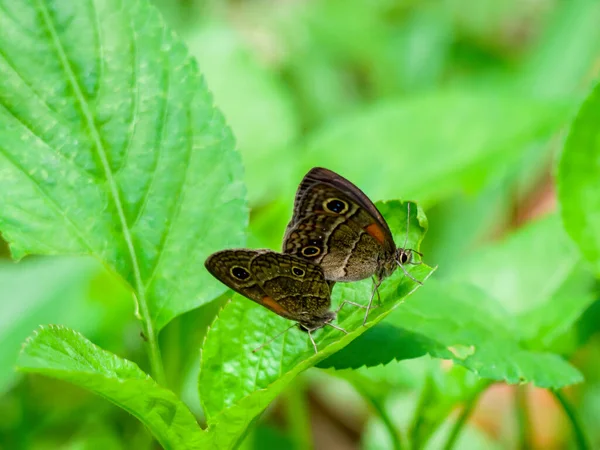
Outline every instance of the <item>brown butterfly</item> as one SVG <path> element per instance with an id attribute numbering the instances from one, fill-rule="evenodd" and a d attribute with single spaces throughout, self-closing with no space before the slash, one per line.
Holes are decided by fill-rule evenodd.
<path id="1" fill-rule="evenodd" d="M 334 283 L 325 280 L 322 269 L 318 265 L 295 256 L 283 254 L 268 250 L 231 249 L 217 252 L 208 257 L 205 263 L 206 268 L 212 275 L 230 288 L 283 317 L 298 322 L 299 328 L 307 332 L 316 352 L 317 347 L 311 333 L 327 325 L 346 333 L 344 329 L 336 326 L 331 323 L 343 305 L 347 303 L 360 307 L 365 307 L 349 301 L 344 301 L 335 312 L 330 310 L 331 304 L 331 289 Z M 292 327 L 290 327 L 271 340 L 275 339 Z"/>
<path id="2" fill-rule="evenodd" d="M 366 322 L 374 295 L 383 279 L 391 275 L 399 267 L 415 282 L 422 284 L 407 272 L 403 265 L 419 263 L 413 261 L 413 252 L 422 256 L 418 251 L 406 248 L 410 215 L 410 202 L 407 217 L 407 232 L 405 242 L 401 248 L 397 248 L 393 240 L 392 234 L 384 218 L 371 201 L 357 186 L 331 170 L 316 167 L 309 171 L 302 180 L 296 194 L 293 215 L 284 235 L 283 251 L 287 254 L 295 255 L 320 265 L 326 280 L 341 282 L 355 281 L 373 277 L 374 287 L 365 315 L 363 324 Z"/>

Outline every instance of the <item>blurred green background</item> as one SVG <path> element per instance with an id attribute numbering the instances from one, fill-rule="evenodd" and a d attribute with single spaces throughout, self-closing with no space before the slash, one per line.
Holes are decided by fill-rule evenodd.
<path id="1" fill-rule="evenodd" d="M 297 184 L 308 169 L 319 164 L 341 173 L 362 188 L 374 201 L 397 198 L 418 201 L 425 209 L 431 225 L 422 250 L 429 265 L 439 265 L 438 277 L 465 276 L 476 284 L 491 281 L 480 265 L 462 263 L 535 219 L 556 210 L 553 169 L 571 119 L 600 71 L 600 2 L 588 0 L 221 0 L 154 0 L 169 24 L 185 39 L 232 130 L 243 158 L 251 212 L 248 246 L 279 249 Z M 104 348 L 147 367 L 129 293 L 92 260 L 30 257 L 14 265 L 4 244 L 0 272 L 0 449 L 95 449 L 148 448 L 152 440 L 138 422 L 112 404 L 65 383 L 16 373 L 12 369 L 22 341 L 40 324 L 59 323 L 74 328 Z M 402 428 L 426 389 L 440 394 L 440 408 L 453 408 L 460 402 L 461 384 L 475 383 L 461 367 L 448 368 L 426 357 L 355 372 L 354 387 L 328 372 L 314 369 L 303 375 L 262 418 L 243 444 L 245 448 L 391 449 L 391 444 L 365 398 L 376 396 Z M 516 448 L 520 443 L 518 414 L 529 417 L 532 432 L 526 439 L 534 448 L 567 448 L 568 424 L 552 396 L 543 390 L 497 384 L 485 392 L 456 448 Z M 198 351 L 203 335 L 222 302 L 218 301 L 174 320 L 162 334 L 163 355 L 171 384 L 203 421 L 196 390 Z M 600 303 L 593 301 L 561 343 L 587 381 L 568 392 L 588 426 L 600 419 Z M 540 234 L 539 252 L 561 228 Z M 506 296 L 505 306 L 512 313 L 528 310 Z M 592 442 L 600 448 L 600 429 L 589 426 Z M 586 295 L 597 297 L 597 286 L 585 281 Z M 440 438 L 433 437 L 428 448 L 439 448 Z M 369 396 L 356 392 L 362 382 Z M 515 245 L 514 258 L 521 258 L 520 247 Z M 307 424 L 295 417 L 309 417 Z M 544 284 L 543 274 L 535 282 Z"/>

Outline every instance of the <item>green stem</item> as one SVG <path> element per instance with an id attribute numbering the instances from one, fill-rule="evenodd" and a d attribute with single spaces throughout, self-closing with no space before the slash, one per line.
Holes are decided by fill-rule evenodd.
<path id="1" fill-rule="evenodd" d="M 425 442 L 422 442 L 423 446 L 430 436 L 430 433 L 426 436 L 422 436 L 421 430 L 424 420 L 424 410 L 431 400 L 432 396 L 432 382 L 431 375 L 429 372 L 426 376 L 419 398 L 417 407 L 415 411 L 413 421 L 410 430 L 410 443 L 411 449 L 417 450 L 421 446 L 421 438 L 425 437 Z M 428 430 L 432 432 L 434 430 Z"/>
<path id="2" fill-rule="evenodd" d="M 581 420 L 578 414 L 561 391 L 555 390 L 556 391 L 551 391 L 561 405 L 567 416 L 570 422 L 577 446 L 581 450 L 592 450 L 588 440 Z"/>
<path id="3" fill-rule="evenodd" d="M 400 432 L 393 423 L 384 406 L 375 396 L 370 393 L 359 383 L 353 383 L 355 387 L 359 392 L 369 403 L 374 411 L 379 417 L 386 428 L 392 441 L 392 448 L 395 450 L 401 450 L 402 448 Z"/>
<path id="4" fill-rule="evenodd" d="M 85 122 L 89 131 L 101 168 L 104 173 L 107 187 L 115 207 L 123 237 L 131 263 L 133 278 L 133 287 L 136 295 L 137 307 L 137 315 L 142 323 L 143 334 L 146 341 L 153 377 L 158 384 L 165 385 L 165 377 L 158 340 L 158 331 L 154 327 L 148 304 L 144 282 L 141 277 L 141 272 L 139 263 L 120 194 L 118 185 L 111 168 L 106 147 L 97 126 L 94 115 L 78 78 L 61 40 L 47 6 L 44 2 L 39 0 L 35 3 L 41 16 L 66 75 L 66 81 L 72 89 L 75 98 L 80 107 Z"/>
<path id="5" fill-rule="evenodd" d="M 295 444 L 295 448 L 302 450 L 309 450 L 313 448 L 312 431 L 310 421 L 310 417 L 306 400 L 306 392 L 304 380 L 299 376 L 294 383 L 288 389 L 285 396 L 285 402 L 288 427 Z"/>
<path id="6" fill-rule="evenodd" d="M 527 399 L 527 386 L 518 386 L 515 392 L 515 405 L 518 428 L 519 440 L 518 449 L 524 450 L 532 448 L 532 445 L 530 440 L 531 432 L 531 423 L 529 419 L 529 411 Z"/>
<path id="7" fill-rule="evenodd" d="M 468 400 L 456 422 L 455 422 L 448 439 L 444 447 L 444 450 L 451 450 L 455 443 L 467 420 L 475 407 L 480 396 L 485 390 L 490 383 L 486 381 L 479 385 Z"/>

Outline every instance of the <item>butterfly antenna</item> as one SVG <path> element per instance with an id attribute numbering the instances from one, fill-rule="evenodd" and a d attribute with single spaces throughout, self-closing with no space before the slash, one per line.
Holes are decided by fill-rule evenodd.
<path id="1" fill-rule="evenodd" d="M 260 350 L 264 347 L 268 345 L 275 340 L 281 336 L 294 326 L 296 326 L 296 324 L 295 323 L 288 327 L 277 335 L 269 340 L 258 347 L 252 350 L 252 353 L 255 353 Z"/>
<path id="2" fill-rule="evenodd" d="M 408 242 L 409 233 L 410 219 L 410 202 L 408 202 L 407 205 L 407 220 L 406 231 L 405 240 L 402 249 L 405 250 Z"/>

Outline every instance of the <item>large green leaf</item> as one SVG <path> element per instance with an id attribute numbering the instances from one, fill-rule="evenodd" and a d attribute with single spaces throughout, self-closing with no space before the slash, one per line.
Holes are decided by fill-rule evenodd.
<path id="1" fill-rule="evenodd" d="M 600 276 L 600 134 L 598 126 L 600 122 L 600 84 L 597 84 L 582 106 L 573 124 L 566 142 L 558 170 L 558 193 L 561 206 L 564 225 L 569 234 L 577 244 L 584 257 L 593 264 L 597 276 Z"/>
<path id="2" fill-rule="evenodd" d="M 569 108 L 562 103 L 529 99 L 506 92 L 500 95 L 490 93 L 465 91 L 437 92 L 437 93 L 406 99 L 382 102 L 366 110 L 340 120 L 315 133 L 307 142 L 305 165 L 321 165 L 340 172 L 369 193 L 372 198 L 413 198 L 422 201 L 432 201 L 448 195 L 461 187 L 477 185 L 486 178 L 494 175 L 497 166 L 514 162 L 526 145 L 547 137 L 557 130 L 566 117 Z"/>
<path id="3" fill-rule="evenodd" d="M 487 246 L 455 264 L 450 275 L 452 279 L 465 281 L 479 287 L 496 300 L 510 313 L 515 317 L 520 338 L 530 340 L 539 340 L 542 346 L 546 346 L 552 342 L 556 336 L 568 329 L 573 323 L 594 300 L 592 292 L 593 276 L 582 267 L 580 253 L 564 231 L 558 215 L 552 215 L 532 223 L 501 241 Z"/>
<path id="4" fill-rule="evenodd" d="M 478 288 L 465 283 L 432 281 L 427 286 L 397 308 L 387 321 L 410 332 L 421 334 L 438 345 L 428 352 L 434 356 L 448 358 L 444 354 L 440 354 L 437 349 L 441 346 L 450 351 L 454 362 L 464 366 L 484 378 L 512 383 L 531 382 L 540 387 L 557 388 L 583 381 L 581 374 L 556 354 L 531 351 L 521 344 L 516 321 L 501 307 L 497 301 Z"/>
<path id="5" fill-rule="evenodd" d="M 345 306 L 340 312 L 336 324 L 348 331 L 347 335 L 328 326 L 314 334 L 319 351 L 316 355 L 307 336 L 295 327 L 256 353 L 251 351 L 289 326 L 289 321 L 238 295 L 223 309 L 209 331 L 203 347 L 199 385 L 200 394 L 215 447 L 229 448 L 238 439 L 251 422 L 297 374 L 339 350 L 380 321 L 399 305 L 400 301 L 413 292 L 419 286 L 403 274 L 399 269 L 380 286 L 382 306 L 371 310 L 366 327 L 362 325 L 365 310 L 351 305 Z M 365 304 L 370 295 L 371 285 L 369 280 L 360 283 L 336 285 L 332 298 L 333 305 L 338 305 L 343 299 Z M 390 219 L 390 227 L 399 231 L 395 241 L 403 244 L 406 228 L 407 203 L 389 202 L 378 206 L 381 212 Z M 408 246 L 417 250 L 426 228 L 426 218 L 412 203 Z M 410 267 L 411 275 L 420 280 L 424 280 L 433 272 L 430 267 L 423 264 Z"/>
<path id="6" fill-rule="evenodd" d="M 99 348 L 86 339 L 82 335 L 64 327 L 50 326 L 41 329 L 26 342 L 18 361 L 18 368 L 23 371 L 36 373 L 67 381 L 92 391 L 116 404 L 136 417 L 144 423 L 164 448 L 176 450 L 200 448 L 206 436 L 200 429 L 194 417 L 186 406 L 170 391 L 158 385 L 135 364 Z"/>
<path id="7" fill-rule="evenodd" d="M 122 277 L 134 288 L 142 315 L 149 316 L 158 330 L 175 316 L 211 300 L 225 289 L 201 268 L 204 258 L 214 250 L 243 244 L 247 217 L 239 156 L 233 149 L 233 139 L 219 111 L 215 108 L 194 62 L 179 39 L 169 30 L 146 1 L 97 0 L 80 2 L 54 0 L 0 1 L 0 115 L 0 228 L 16 259 L 28 254 L 93 254 Z"/>

